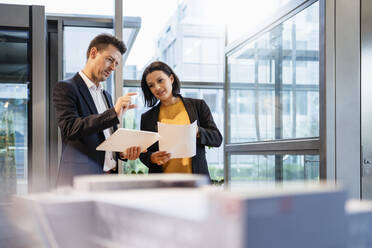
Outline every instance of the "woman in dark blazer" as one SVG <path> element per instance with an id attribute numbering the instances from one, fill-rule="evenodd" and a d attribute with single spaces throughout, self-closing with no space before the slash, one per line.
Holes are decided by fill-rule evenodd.
<path id="1" fill-rule="evenodd" d="M 145 105 L 152 108 L 141 116 L 141 130 L 157 132 L 157 121 L 176 124 L 186 124 L 193 123 L 196 119 L 198 127 L 196 147 L 196 154 L 193 158 L 175 159 L 170 159 L 170 154 L 166 151 L 159 151 L 158 141 L 148 148 L 146 153 L 140 154 L 140 159 L 149 169 L 149 173 L 189 173 L 210 175 L 209 174 L 205 153 L 205 146 L 220 147 L 222 140 L 222 136 L 215 124 L 209 108 L 203 99 L 184 98 L 179 94 L 180 90 L 180 82 L 177 76 L 169 66 L 162 62 L 157 61 L 150 64 L 145 70 L 142 77 L 141 85 L 145 101 Z"/>

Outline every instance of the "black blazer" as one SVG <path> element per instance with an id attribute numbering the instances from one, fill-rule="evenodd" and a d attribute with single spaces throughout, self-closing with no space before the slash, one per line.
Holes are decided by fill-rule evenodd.
<path id="1" fill-rule="evenodd" d="M 190 123 L 193 123 L 196 119 L 200 135 L 197 139 L 196 155 L 192 159 L 192 173 L 209 175 L 208 167 L 205 154 L 205 146 L 219 147 L 222 142 L 222 136 L 215 123 L 209 108 L 205 101 L 201 99 L 184 98 L 179 95 L 184 104 L 186 110 L 190 119 Z M 161 102 L 159 103 L 141 116 L 141 130 L 157 132 L 157 125 Z M 140 159 L 149 169 L 149 173 L 163 173 L 163 167 L 153 163 L 151 163 L 150 157 L 152 153 L 159 150 L 158 142 L 157 142 L 148 148 L 146 153 L 141 153 Z"/>
<path id="2" fill-rule="evenodd" d="M 119 122 L 109 92 L 103 91 L 109 109 L 99 115 L 92 97 L 86 84 L 78 73 L 73 78 L 63 81 L 58 82 L 55 87 L 53 93 L 53 100 L 57 121 L 61 131 L 62 141 L 62 153 L 58 172 L 57 185 L 72 184 L 73 176 L 87 174 L 99 174 L 103 173 L 103 168 L 105 153 L 104 151 L 96 151 L 96 147 L 105 140 L 103 129 L 113 127 L 115 131 Z"/>

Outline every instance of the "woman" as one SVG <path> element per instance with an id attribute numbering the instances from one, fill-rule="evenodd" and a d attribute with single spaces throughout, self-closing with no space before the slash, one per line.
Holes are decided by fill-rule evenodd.
<path id="1" fill-rule="evenodd" d="M 204 100 L 187 98 L 183 98 L 180 94 L 180 82 L 177 76 L 169 66 L 162 62 L 157 61 L 150 64 L 145 70 L 142 77 L 141 85 L 145 101 L 145 105 L 152 108 L 141 116 L 141 130 L 157 132 L 157 121 L 169 124 L 188 124 L 192 123 L 196 120 L 198 125 L 196 150 L 196 154 L 193 158 L 170 159 L 171 154 L 166 151 L 159 151 L 158 141 L 146 150 L 148 152 L 140 154 L 140 159 L 149 169 L 149 173 L 185 173 L 204 174 L 209 176 L 209 172 L 205 155 L 205 146 L 220 147 L 222 140 L 222 136 L 215 124 L 209 108 Z"/>

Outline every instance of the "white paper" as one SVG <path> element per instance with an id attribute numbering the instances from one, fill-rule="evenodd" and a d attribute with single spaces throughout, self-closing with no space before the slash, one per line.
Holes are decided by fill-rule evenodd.
<path id="1" fill-rule="evenodd" d="M 159 141 L 159 151 L 166 151 L 170 153 L 172 158 L 185 158 L 192 157 L 196 155 L 196 145 L 197 125 L 195 120 L 194 123 L 190 124 L 183 125 L 167 124 L 158 122 L 158 132 L 160 136 Z"/>
<path id="2" fill-rule="evenodd" d="M 154 143 L 159 140 L 159 134 L 155 132 L 144 131 L 138 130 L 119 128 L 106 140 L 95 149 L 101 151 L 106 151 L 123 152 L 130 147 L 137 146 L 141 147 L 141 152 L 146 149 Z"/>

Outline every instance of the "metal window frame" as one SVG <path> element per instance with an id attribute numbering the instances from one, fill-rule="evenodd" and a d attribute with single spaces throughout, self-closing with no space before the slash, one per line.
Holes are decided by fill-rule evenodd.
<path id="1" fill-rule="evenodd" d="M 114 0 L 114 18 L 113 23 L 114 33 L 117 38 L 121 40 L 123 40 L 123 30 L 124 26 L 123 21 L 123 0 Z M 123 56 L 122 60 L 120 64 L 116 70 L 114 74 L 114 88 L 115 88 L 114 92 L 114 96 L 115 102 L 121 95 L 122 97 L 123 89 L 123 66 L 128 56 L 130 50 L 132 46 L 130 43 L 134 43 L 129 41 L 129 45 L 128 50 Z M 118 171 L 121 175 L 124 172 L 123 163 L 121 160 L 117 160 L 117 165 Z M 119 127 L 122 127 L 122 120 L 120 119 Z M 140 29 L 134 29 L 137 30 L 135 37 Z M 131 36 L 130 39 L 132 38 Z"/>
<path id="2" fill-rule="evenodd" d="M 301 139 L 277 140 L 273 141 L 251 142 L 228 144 L 225 145 L 226 152 L 255 153 L 259 152 L 276 154 L 278 152 L 286 152 L 285 154 L 293 152 L 303 152 L 303 154 L 313 153 L 314 151 L 319 152 L 320 140 L 316 137 L 313 138 Z"/>
<path id="3" fill-rule="evenodd" d="M 47 69 L 47 84 L 49 97 L 48 98 L 49 102 L 50 102 L 48 111 L 49 115 L 48 123 L 49 125 L 49 159 L 49 188 L 53 188 L 57 185 L 55 184 L 58 174 L 58 168 L 59 160 L 61 152 L 61 138 L 60 134 L 56 120 L 55 113 L 54 109 L 51 103 L 52 99 L 51 98 L 55 84 L 63 78 L 62 72 L 63 66 L 62 47 L 58 45 L 58 41 L 62 39 L 63 32 L 62 27 L 62 22 L 58 22 L 57 20 L 48 20 L 47 23 Z"/>
<path id="4" fill-rule="evenodd" d="M 335 151 L 336 183 L 342 183 L 351 197 L 360 198 L 361 194 L 361 133 L 361 40 L 361 7 L 368 7 L 364 5 L 361 5 L 361 1 L 337 0 L 335 3 L 335 27 L 334 31 L 335 71 L 334 79 L 335 81 L 335 100 L 334 104 L 335 108 L 334 114 L 336 123 L 335 128 Z"/>
<path id="5" fill-rule="evenodd" d="M 117 20 L 115 20 L 115 17 L 109 16 L 85 15 L 61 14 L 58 15 L 54 14 L 47 14 L 46 17 L 47 21 L 52 21 L 52 20 L 56 21 L 61 22 L 62 28 L 67 27 L 81 27 L 104 28 L 110 28 L 115 30 L 115 21 L 117 24 Z M 141 27 L 141 17 L 123 16 L 122 19 L 123 24 L 122 25 L 123 29 L 126 28 L 134 30 L 128 40 L 127 51 L 123 56 L 122 60 L 122 64 L 125 64 L 126 61 Z"/>
<path id="6" fill-rule="evenodd" d="M 223 89 L 224 87 L 224 83 L 220 82 L 210 82 L 190 81 L 181 81 L 182 88 L 191 88 L 210 89 Z M 124 79 L 124 81 L 123 85 L 125 85 L 125 87 L 141 87 L 141 80 L 130 80 Z"/>
<path id="7" fill-rule="evenodd" d="M 244 35 L 240 38 L 227 45 L 225 51 L 226 64 L 225 69 L 225 133 L 224 141 L 225 163 L 225 183 L 228 185 L 231 179 L 230 174 L 231 167 L 230 163 L 231 159 L 231 155 L 238 154 L 270 154 L 274 155 L 285 154 L 307 154 L 312 155 L 319 154 L 320 158 L 320 166 L 319 171 L 320 179 L 327 178 L 326 155 L 326 120 L 325 115 L 326 111 L 325 101 L 326 103 L 325 88 L 325 59 L 324 55 L 325 47 L 325 0 L 292 0 L 282 8 L 276 12 L 277 13 L 261 25 L 251 32 Z M 319 92 L 319 137 L 314 137 L 299 139 L 273 140 L 268 141 L 237 143 L 229 143 L 230 135 L 229 131 L 230 127 L 229 108 L 229 93 L 231 89 L 239 88 L 246 89 L 252 87 L 248 84 L 237 85 L 237 84 L 232 85 L 227 75 L 229 74 L 228 58 L 242 48 L 265 33 L 289 19 L 293 17 L 313 4 L 318 1 L 319 3 L 319 51 L 320 55 L 319 60 L 319 87 L 315 87 Z M 276 87 L 272 86 L 267 85 L 266 87 Z"/>
<path id="8" fill-rule="evenodd" d="M 123 40 L 123 27 L 124 29 L 123 20 L 123 1 L 121 0 L 114 0 L 115 11 L 114 16 L 113 24 L 114 32 L 115 35 L 118 39 Z M 125 63 L 125 59 L 123 57 L 123 59 L 120 66 L 115 70 L 114 77 L 115 90 L 114 91 L 114 98 L 115 100 L 119 98 L 122 94 L 123 71 L 123 64 Z M 124 56 L 128 56 L 126 55 L 130 53 L 127 51 Z"/>
<path id="9" fill-rule="evenodd" d="M 29 10 L 29 6 L 21 5 L 6 4 L 0 3 L 1 8 L 0 13 L 0 22 L 2 27 L 6 27 L 25 28 L 29 28 L 30 26 Z"/>
<path id="10" fill-rule="evenodd" d="M 49 171 L 48 164 L 48 155 L 49 150 L 47 146 L 48 142 L 47 135 L 47 98 L 46 75 L 46 43 L 45 10 L 44 6 L 30 6 L 30 20 L 32 32 L 32 68 L 32 148 L 32 159 L 31 176 L 30 191 L 33 192 L 43 191 L 47 189 L 48 183 L 48 175 Z"/>
<path id="11" fill-rule="evenodd" d="M 326 82 L 331 82 L 327 80 L 326 67 L 328 71 L 329 70 L 327 67 L 326 52 L 328 52 L 326 45 L 326 34 L 325 30 L 327 29 L 326 24 L 327 26 L 329 21 L 328 12 L 326 15 L 326 0 L 319 0 L 319 25 L 320 23 L 319 30 L 319 81 L 319 142 L 320 140 L 319 149 L 319 162 L 320 168 L 319 175 L 321 180 L 328 180 L 331 175 L 333 174 L 327 166 L 327 150 L 328 134 L 327 130 L 329 130 L 327 127 L 328 123 L 327 110 L 327 99 L 329 99 L 327 95 L 326 86 Z"/>

